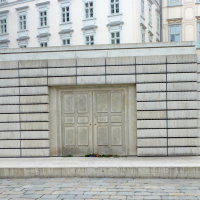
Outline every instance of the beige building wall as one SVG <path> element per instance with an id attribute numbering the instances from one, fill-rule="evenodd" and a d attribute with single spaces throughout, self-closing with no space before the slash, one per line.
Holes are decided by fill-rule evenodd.
<path id="1" fill-rule="evenodd" d="M 170 6 L 169 1 L 167 0 L 163 0 L 163 41 L 166 42 L 170 42 L 170 26 L 173 25 L 180 25 L 181 32 L 180 33 L 180 41 L 195 41 L 199 40 L 198 35 L 198 24 L 200 21 L 200 3 L 198 3 L 198 0 L 180 0 L 180 4 L 178 5 Z"/>

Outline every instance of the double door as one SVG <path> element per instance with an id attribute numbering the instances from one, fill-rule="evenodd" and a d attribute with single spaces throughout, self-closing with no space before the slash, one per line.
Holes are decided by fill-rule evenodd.
<path id="1" fill-rule="evenodd" d="M 126 155 L 125 134 L 125 92 L 123 89 L 107 90 L 90 90 L 82 89 L 84 90 L 62 92 L 62 101 L 61 105 L 62 117 L 62 152 L 63 156 L 71 155 L 76 156 L 84 156 L 89 154 L 112 155 Z"/>

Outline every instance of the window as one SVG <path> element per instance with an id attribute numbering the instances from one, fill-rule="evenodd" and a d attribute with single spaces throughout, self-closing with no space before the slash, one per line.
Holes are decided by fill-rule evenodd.
<path id="1" fill-rule="evenodd" d="M 1 19 L 0 22 L 0 33 L 2 34 L 7 33 L 7 19 Z"/>
<path id="2" fill-rule="evenodd" d="M 119 0 L 110 0 L 111 2 L 111 14 L 115 14 L 119 13 Z"/>
<path id="3" fill-rule="evenodd" d="M 93 18 L 93 2 L 88 2 L 86 3 L 85 4 L 85 18 Z"/>
<path id="4" fill-rule="evenodd" d="M 141 14 L 144 18 L 144 0 L 141 0 Z"/>
<path id="5" fill-rule="evenodd" d="M 141 29 L 141 33 L 142 43 L 145 43 L 145 29 Z"/>
<path id="6" fill-rule="evenodd" d="M 27 29 L 26 24 L 26 15 L 21 15 L 23 16 L 19 16 L 19 29 L 22 30 L 26 30 Z"/>
<path id="7" fill-rule="evenodd" d="M 41 42 L 40 45 L 40 47 L 47 47 L 48 46 L 47 42 Z"/>
<path id="8" fill-rule="evenodd" d="M 63 23 L 71 21 L 70 20 L 70 11 L 68 6 L 66 7 L 62 7 L 62 21 Z"/>
<path id="9" fill-rule="evenodd" d="M 111 44 L 120 44 L 120 32 L 112 32 L 111 35 Z"/>
<path id="10" fill-rule="evenodd" d="M 150 33 L 149 35 L 149 42 L 152 42 L 153 41 L 153 37 Z"/>
<path id="11" fill-rule="evenodd" d="M 153 5 L 149 4 L 149 24 L 152 25 L 152 6 Z"/>
<path id="12" fill-rule="evenodd" d="M 64 39 L 63 42 L 63 46 L 70 45 L 70 39 Z"/>
<path id="13" fill-rule="evenodd" d="M 22 46 L 19 47 L 21 48 L 26 48 L 27 46 L 26 45 L 22 45 Z"/>
<path id="14" fill-rule="evenodd" d="M 40 26 L 42 27 L 47 26 L 47 11 L 40 11 Z"/>
<path id="15" fill-rule="evenodd" d="M 180 5 L 180 0 L 169 0 L 169 6 L 173 6 Z"/>
<path id="16" fill-rule="evenodd" d="M 170 31 L 169 29 L 170 36 L 168 37 L 170 37 L 170 41 L 172 42 L 177 41 L 181 41 L 181 25 L 170 25 L 169 27 Z"/>
<path id="17" fill-rule="evenodd" d="M 0 3 L 4 3 L 8 1 L 7 0 L 0 0 Z"/>
<path id="18" fill-rule="evenodd" d="M 91 36 L 87 36 L 85 37 L 86 41 L 86 45 L 94 45 L 94 36 L 92 34 Z"/>

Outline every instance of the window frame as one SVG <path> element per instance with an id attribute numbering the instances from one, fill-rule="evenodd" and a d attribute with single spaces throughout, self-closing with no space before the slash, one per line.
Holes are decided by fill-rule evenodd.
<path id="1" fill-rule="evenodd" d="M 110 34 L 110 44 L 115 44 L 113 45 L 121 44 L 121 31 L 119 30 L 114 30 L 116 31 L 111 31 Z M 112 35 L 113 34 L 115 34 L 115 37 L 113 38 Z M 117 33 L 119 33 L 119 37 L 117 37 Z M 117 41 L 119 38 L 119 43 L 117 43 Z M 114 39 L 115 43 L 112 43 L 112 42 Z"/>
<path id="2" fill-rule="evenodd" d="M 44 28 L 42 27 L 47 27 L 48 25 L 48 17 L 47 10 L 42 10 L 40 11 L 39 12 L 39 27 Z M 43 19 L 43 24 L 44 24 L 44 20 L 45 16 L 44 17 L 44 12 L 46 12 L 46 25 L 42 25 L 41 24 L 41 19 Z M 43 15 L 41 18 L 41 13 L 43 13 Z"/>
<path id="3" fill-rule="evenodd" d="M 153 4 L 149 3 L 148 8 L 148 20 L 149 20 L 148 22 L 151 26 L 152 24 L 152 5 Z"/>
<path id="4" fill-rule="evenodd" d="M 71 18 L 70 13 L 71 10 L 69 5 L 64 5 L 66 6 L 62 6 L 61 9 L 61 23 L 63 24 L 71 22 Z M 65 22 L 63 22 L 63 13 L 65 16 Z M 63 12 L 63 7 L 65 10 L 65 12 Z M 67 7 L 69 10 L 68 12 L 66 9 Z M 69 20 L 66 19 L 69 18 Z M 67 16 L 68 13 L 68 18 Z"/>
<path id="5" fill-rule="evenodd" d="M 62 46 L 71 46 L 71 38 L 65 38 L 63 39 L 62 40 Z M 69 41 L 69 44 L 66 43 L 65 45 L 64 42 L 65 41 Z"/>
<path id="6" fill-rule="evenodd" d="M 182 0 L 179 0 L 179 3 L 177 4 L 170 5 L 170 1 L 172 0 L 168 0 L 168 6 L 180 6 L 182 2 L 180 1 Z M 173 0 L 174 2 L 176 1 L 174 0 Z"/>
<path id="7" fill-rule="evenodd" d="M 85 45 L 95 45 L 95 38 L 94 39 L 95 35 L 94 34 L 88 34 L 88 35 L 85 35 Z M 93 44 L 91 44 L 91 37 L 93 37 Z M 89 41 L 87 42 L 87 36 L 89 38 Z M 88 43 L 88 44 L 87 44 Z"/>
<path id="8" fill-rule="evenodd" d="M 121 13 L 121 0 L 113 0 L 114 1 L 114 3 L 110 2 L 113 1 L 111 0 L 109 0 L 109 5 L 110 15 L 117 15 Z M 116 4 L 120 5 L 119 6 L 119 12 L 116 12 Z M 112 5 L 114 5 L 114 13 L 112 13 Z M 119 2 L 116 2 L 117 1 Z"/>
<path id="9" fill-rule="evenodd" d="M 0 18 L 0 35 L 8 34 L 8 25 L 7 18 L 5 17 L 1 17 L 3 18 Z M 1 23 L 3 21 L 5 21 L 6 19 L 6 22 L 2 24 Z M 2 25 L 3 27 L 3 29 L 2 29 Z M 2 30 L 4 31 L 2 33 Z M 6 32 L 5 29 L 6 28 Z M 4 26 L 7 26 L 5 27 Z"/>
<path id="10" fill-rule="evenodd" d="M 19 31 L 23 31 L 27 30 L 27 14 L 19 14 L 18 18 L 19 22 Z M 21 21 L 20 18 L 21 16 L 23 19 L 24 15 L 26 18 L 25 20 L 22 19 Z M 25 21 L 26 28 L 24 28 L 24 23 Z M 20 21 L 22 24 L 22 29 L 20 23 Z"/>
<path id="11" fill-rule="evenodd" d="M 144 17 L 145 15 L 145 1 L 143 0 L 141 0 L 141 16 Z"/>
<path id="12" fill-rule="evenodd" d="M 48 42 L 42 41 L 40 43 L 40 47 L 48 47 Z M 45 44 L 46 44 L 45 46 L 41 46 Z"/>
<path id="13" fill-rule="evenodd" d="M 167 27 L 169 27 L 169 40 L 168 41 L 171 42 L 178 42 L 182 41 L 182 25 L 180 24 L 171 24 Z M 180 26 L 180 41 L 171 41 L 170 38 L 171 40 L 171 35 L 172 35 L 170 31 L 171 31 L 171 27 L 174 26 Z M 175 35 L 179 35 L 177 34 L 172 34 Z"/>
<path id="14" fill-rule="evenodd" d="M 85 5 L 84 9 L 85 13 L 84 11 L 85 15 L 85 19 L 93 19 L 94 17 L 94 1 L 88 1 L 84 2 L 84 7 Z M 89 5 L 90 5 L 91 2 L 93 4 L 92 8 L 92 12 L 93 16 L 91 18 L 91 14 L 90 9 L 91 9 Z M 86 15 L 86 10 L 88 10 L 88 18 Z M 88 4 L 88 7 L 86 7 L 86 4 Z"/>

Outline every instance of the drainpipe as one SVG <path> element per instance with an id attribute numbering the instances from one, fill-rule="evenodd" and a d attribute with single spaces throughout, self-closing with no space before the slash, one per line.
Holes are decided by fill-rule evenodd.
<path id="1" fill-rule="evenodd" d="M 163 42 L 163 19 L 162 14 L 163 10 L 162 5 L 162 0 L 160 0 L 160 42 Z"/>

